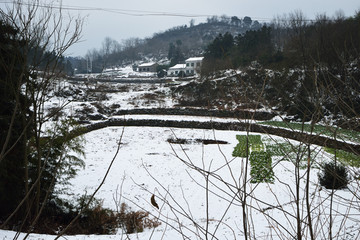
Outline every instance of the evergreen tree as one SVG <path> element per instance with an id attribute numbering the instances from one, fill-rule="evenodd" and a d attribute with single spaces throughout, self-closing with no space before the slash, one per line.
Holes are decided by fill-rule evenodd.
<path id="1" fill-rule="evenodd" d="M 71 119 L 61 120 L 58 125 L 53 128 L 46 131 L 46 137 L 40 139 L 41 154 L 37 151 L 31 151 L 28 157 L 30 162 L 29 171 L 29 181 L 33 185 L 37 178 L 37 161 L 40 157 L 41 162 L 44 167 L 43 173 L 41 175 L 41 188 L 40 201 L 47 204 L 57 198 L 55 193 L 64 193 L 68 185 L 68 181 L 76 175 L 76 169 L 85 166 L 84 161 L 77 156 L 84 156 L 83 147 L 83 139 L 80 137 L 74 138 L 68 133 L 73 129 L 78 129 L 77 123 Z M 31 146 L 35 144 L 35 140 L 33 137 L 30 141 Z M 55 192 L 55 185 L 58 185 L 58 192 Z"/>
<path id="2" fill-rule="evenodd" d="M 66 136 L 60 131 L 55 132 L 50 136 L 44 138 L 44 123 L 49 120 L 44 114 L 44 104 L 52 88 L 55 78 L 59 76 L 64 65 L 62 54 L 73 44 L 78 41 L 81 30 L 81 19 L 62 24 L 63 19 L 61 15 L 54 15 L 51 7 L 42 9 L 38 7 L 38 3 L 34 0 L 24 9 L 21 2 L 13 2 L 13 8 L 6 13 L 0 10 L 0 150 L 0 227 L 20 230 L 33 229 L 38 222 L 43 211 L 53 198 L 54 187 L 57 180 L 65 180 L 72 176 L 75 172 L 72 166 L 77 164 L 81 166 L 81 162 L 66 153 L 68 148 L 74 150 L 82 145 L 73 144 L 72 138 L 66 138 L 70 128 L 67 128 Z M 61 129 L 66 126 L 60 123 Z M 59 23 L 54 26 L 53 21 Z M 55 41 L 47 41 L 52 38 Z"/>
<path id="3" fill-rule="evenodd" d="M 171 43 L 169 45 L 168 55 L 168 59 L 171 61 L 170 66 L 173 66 L 184 61 L 185 59 L 185 57 L 183 53 L 182 52 L 181 47 L 182 43 L 181 40 L 177 40 L 176 43 L 176 47 L 175 44 Z"/>
<path id="4" fill-rule="evenodd" d="M 7 216 L 19 203 L 24 196 L 24 178 L 25 174 L 26 142 L 29 138 L 30 124 L 31 122 L 28 101 L 21 91 L 21 86 L 29 76 L 29 71 L 23 66 L 26 66 L 22 53 L 25 43 L 18 39 L 16 29 L 0 20 L 0 113 L 0 183 L 0 216 Z"/>
<path id="5" fill-rule="evenodd" d="M 273 45 L 271 41 L 271 27 L 264 26 L 259 30 L 254 30 L 248 31 L 243 35 L 238 35 L 235 39 L 236 48 L 234 56 L 234 65 L 238 66 L 241 65 L 248 65 L 253 61 L 257 61 L 261 63 L 261 64 L 265 64 L 271 62 L 273 57 L 274 51 Z"/>
<path id="6" fill-rule="evenodd" d="M 247 28 L 251 28 L 250 27 L 252 23 L 252 21 L 251 17 L 247 16 L 246 15 L 243 19 L 243 22 L 244 24 Z"/>
<path id="7" fill-rule="evenodd" d="M 234 37 L 228 32 L 223 35 L 219 34 L 210 45 L 209 44 L 205 51 L 204 58 L 205 56 L 202 66 L 201 73 L 206 75 L 218 70 L 222 69 L 231 68 L 233 67 L 231 63 L 230 55 L 234 45 Z"/>
<path id="8" fill-rule="evenodd" d="M 216 37 L 212 43 L 207 46 L 205 53 L 205 57 L 210 58 L 225 58 L 229 55 L 232 48 L 234 44 L 234 40 L 232 35 L 228 32 L 224 34 L 225 35 L 220 34 Z"/>

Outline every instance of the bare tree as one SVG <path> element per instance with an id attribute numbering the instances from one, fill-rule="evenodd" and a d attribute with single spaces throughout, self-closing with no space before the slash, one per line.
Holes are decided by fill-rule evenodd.
<path id="1" fill-rule="evenodd" d="M 66 50 L 71 46 L 79 41 L 82 28 L 83 20 L 79 17 L 74 17 L 65 13 L 61 5 L 47 4 L 37 0 L 24 1 L 20 0 L 7 5 L 7 9 L 1 9 L 1 21 L 16 31 L 14 38 L 21 42 L 21 46 L 12 46 L 18 50 L 13 52 L 19 54 L 13 56 L 12 60 L 21 59 L 23 61 L 12 61 L 5 63 L 3 59 L 1 67 L 12 81 L 20 83 L 13 91 L 16 106 L 11 110 L 12 119 L 19 118 L 23 119 L 23 124 L 15 126 L 15 121 L 11 121 L 7 130 L 7 135 L 11 136 L 14 131 L 21 131 L 19 137 L 11 142 L 6 141 L 1 145 L 0 164 L 5 161 L 14 147 L 21 142 L 25 145 L 23 155 L 17 157 L 23 159 L 24 171 L 18 170 L 24 175 L 19 178 L 23 180 L 23 194 L 20 199 L 12 199 L 18 206 L 14 209 L 8 209 L 10 213 L 0 227 L 4 227 L 15 218 L 22 221 L 19 230 L 26 225 L 31 228 L 37 223 L 52 190 L 51 183 L 47 193 L 43 193 L 42 186 L 43 174 L 49 166 L 49 155 L 43 154 L 44 124 L 50 119 L 45 114 L 45 103 L 53 87 L 62 76 L 62 59 Z M 52 173 L 52 183 L 56 180 L 58 167 L 55 167 Z M 49 145 L 55 144 L 53 139 L 60 136 L 48 136 Z M 35 175 L 30 176 L 30 168 L 36 168 Z M 29 162 L 29 156 L 36 156 L 36 161 Z M 19 106 L 23 106 L 25 110 L 21 112 L 17 111 Z M 58 161 L 60 167 L 63 160 L 60 154 Z"/>

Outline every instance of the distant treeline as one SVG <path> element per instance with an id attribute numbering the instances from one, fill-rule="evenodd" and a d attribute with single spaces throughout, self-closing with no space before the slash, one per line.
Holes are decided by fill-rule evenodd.
<path id="1" fill-rule="evenodd" d="M 275 20 L 270 24 L 264 25 L 259 29 L 251 30 L 235 35 L 229 32 L 223 34 L 219 34 L 207 47 L 205 51 L 205 63 L 204 70 L 234 69 L 242 66 L 246 66 L 255 61 L 263 65 L 268 66 L 281 68 L 285 67 L 302 68 L 308 67 L 313 68 L 315 63 L 339 71 L 343 68 L 344 62 L 348 64 L 358 59 L 360 31 L 359 24 L 359 13 L 353 17 L 346 18 L 342 16 L 338 16 L 335 18 L 330 18 L 325 15 L 320 15 L 316 20 L 310 21 L 305 19 L 301 12 L 296 12 L 285 18 Z"/>

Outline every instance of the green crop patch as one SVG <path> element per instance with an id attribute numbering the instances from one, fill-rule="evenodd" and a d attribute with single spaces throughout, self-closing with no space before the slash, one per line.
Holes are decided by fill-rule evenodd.
<path id="1" fill-rule="evenodd" d="M 238 143 L 234 149 L 233 153 L 231 154 L 235 157 L 243 157 L 243 158 L 247 157 L 249 152 L 248 153 L 248 149 L 246 143 Z"/>
<path id="2" fill-rule="evenodd" d="M 237 145 L 234 149 L 233 153 L 231 154 L 235 157 L 247 157 L 249 154 L 251 148 L 251 151 L 259 151 L 264 150 L 264 147 L 260 135 L 237 135 L 236 137 L 239 143 Z"/>
<path id="3" fill-rule="evenodd" d="M 266 151 L 270 153 L 272 157 L 273 156 L 284 156 L 291 152 L 293 152 L 293 146 L 289 143 L 279 143 L 275 144 L 272 144 L 266 145 Z"/>
<path id="4" fill-rule="evenodd" d="M 339 161 L 346 165 L 349 165 L 353 167 L 360 167 L 360 156 L 343 150 L 336 150 L 336 156 Z M 331 148 L 324 148 L 325 151 L 331 154 L 334 154 L 335 156 L 335 150 Z"/>
<path id="5" fill-rule="evenodd" d="M 254 144 L 250 146 L 251 151 L 249 152 L 260 152 L 265 151 L 265 148 L 263 144 Z"/>
<path id="6" fill-rule="evenodd" d="M 251 178 L 251 183 L 263 183 L 261 182 L 274 183 L 274 173 L 272 167 L 272 160 L 270 152 L 265 152 L 265 147 L 263 143 L 260 135 L 237 135 L 236 137 L 239 143 L 235 147 L 233 152 L 233 156 L 238 157 L 245 157 L 250 156 L 249 159 L 251 168 L 250 172 Z"/>
<path id="7" fill-rule="evenodd" d="M 283 121 L 268 121 L 264 122 L 261 122 L 261 124 L 268 125 L 276 127 L 285 128 L 293 130 L 295 130 L 307 132 L 312 132 L 317 134 L 324 135 L 330 137 L 334 137 L 334 133 L 336 133 L 338 139 L 347 140 L 349 140 L 355 142 L 360 143 L 360 135 L 358 131 L 332 127 L 328 126 L 320 125 L 316 125 L 297 123 L 291 123 Z"/>
<path id="8" fill-rule="evenodd" d="M 274 173 L 272 167 L 272 160 L 270 154 L 267 152 L 262 151 L 260 152 L 252 152 L 249 159 L 251 167 L 250 173 L 251 179 L 251 183 L 260 183 L 264 182 L 269 183 L 274 183 Z"/>
<path id="9" fill-rule="evenodd" d="M 302 145 L 294 145 L 287 142 L 286 143 L 266 144 L 266 152 L 268 152 L 271 156 L 282 157 L 281 161 L 288 161 L 298 165 L 301 169 L 305 169 L 307 168 L 308 160 L 308 155 L 306 146 Z M 315 160 L 317 153 L 316 151 L 312 151 L 310 156 L 311 158 L 311 166 L 315 168 L 319 168 L 319 165 Z"/>

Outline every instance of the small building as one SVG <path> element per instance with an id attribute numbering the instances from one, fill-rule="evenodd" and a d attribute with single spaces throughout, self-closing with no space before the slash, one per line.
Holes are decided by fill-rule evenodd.
<path id="1" fill-rule="evenodd" d="M 140 64 L 137 68 L 139 73 L 140 72 L 157 72 L 157 68 L 158 64 L 153 62 L 148 62 L 150 63 L 146 63 Z"/>
<path id="2" fill-rule="evenodd" d="M 167 72 L 167 75 L 170 76 L 178 76 L 182 71 L 185 76 L 186 68 L 186 64 L 177 64 L 174 66 L 169 68 Z"/>
<path id="3" fill-rule="evenodd" d="M 204 57 L 193 57 L 185 60 L 186 67 L 185 71 L 186 75 L 191 75 L 198 74 L 200 73 L 202 61 Z"/>

